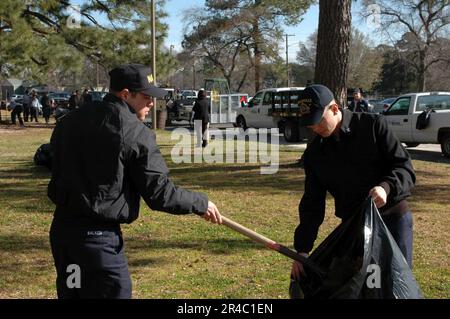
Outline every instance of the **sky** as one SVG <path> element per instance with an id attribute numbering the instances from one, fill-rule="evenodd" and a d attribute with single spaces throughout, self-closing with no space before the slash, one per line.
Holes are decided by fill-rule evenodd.
<path id="1" fill-rule="evenodd" d="M 165 44 L 169 48 L 172 44 L 177 52 L 181 50 L 181 42 L 183 38 L 183 24 L 182 20 L 184 11 L 195 6 L 203 6 L 205 0 L 167 0 L 165 7 L 165 11 L 170 15 L 165 21 L 169 27 L 168 37 Z M 299 24 L 297 26 L 291 27 L 284 26 L 285 34 L 294 35 L 294 36 L 288 38 L 289 49 L 288 51 L 289 61 L 293 63 L 296 59 L 296 55 L 299 48 L 299 41 L 305 42 L 310 34 L 314 32 L 318 27 L 319 5 L 314 5 L 309 8 L 307 12 L 303 17 L 303 21 Z M 365 34 L 370 37 L 373 29 L 363 21 L 357 17 L 358 7 L 353 7 L 352 12 L 353 17 L 352 24 Z M 281 48 L 280 54 L 285 58 L 285 37 L 284 39 Z"/>
<path id="2" fill-rule="evenodd" d="M 164 21 L 169 26 L 168 36 L 165 40 L 164 46 L 168 48 L 172 45 L 176 53 L 181 51 L 181 42 L 183 39 L 183 15 L 185 11 L 194 7 L 203 7 L 205 0 L 167 0 L 164 9 L 169 15 Z M 310 34 L 311 34 L 317 29 L 318 25 L 319 8 L 318 5 L 313 5 L 308 10 L 304 16 L 302 22 L 295 26 L 282 26 L 286 34 L 293 35 L 288 38 L 289 47 L 288 54 L 290 62 L 295 62 L 300 41 L 305 42 Z M 374 39 L 373 34 L 374 30 L 371 24 L 357 17 L 360 9 L 360 2 L 356 2 L 352 1 L 352 25 L 360 31 L 370 38 L 370 42 L 375 45 L 380 43 L 381 39 L 380 37 Z M 285 38 L 283 38 L 280 48 L 280 53 L 283 58 L 285 57 Z M 87 0 L 71 0 L 72 5 L 79 5 Z M 106 17 L 100 17 L 99 22 L 106 23 Z"/>

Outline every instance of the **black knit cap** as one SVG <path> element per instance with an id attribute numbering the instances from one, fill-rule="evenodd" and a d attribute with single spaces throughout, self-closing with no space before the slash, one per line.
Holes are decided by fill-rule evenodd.
<path id="1" fill-rule="evenodd" d="M 153 85 L 153 77 L 151 68 L 141 64 L 136 64 L 125 64 L 113 69 L 109 72 L 110 80 L 110 89 L 118 92 L 127 89 L 131 92 L 140 92 L 146 95 L 157 98 L 164 97 L 168 92 Z"/>
<path id="2" fill-rule="evenodd" d="M 321 121 L 325 109 L 334 99 L 333 93 L 329 90 L 326 86 L 318 84 L 314 84 L 307 87 L 299 94 L 299 98 L 300 122 L 300 126 L 309 126 L 317 124 Z"/>

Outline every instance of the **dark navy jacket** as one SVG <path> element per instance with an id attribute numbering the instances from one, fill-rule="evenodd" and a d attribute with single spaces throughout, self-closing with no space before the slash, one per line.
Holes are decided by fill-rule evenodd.
<path id="1" fill-rule="evenodd" d="M 345 220 L 356 213 L 360 205 L 368 196 L 369 190 L 383 182 L 388 184 L 390 189 L 388 195 L 387 204 L 380 209 L 381 214 L 404 209 L 405 205 L 400 205 L 408 197 L 415 182 L 415 175 L 409 155 L 395 135 L 388 127 L 386 119 L 381 115 L 366 113 L 353 113 L 348 110 L 341 110 L 343 115 L 340 131 L 340 138 L 338 142 L 334 135 L 326 138 L 317 135 L 305 151 L 304 164 L 306 176 L 304 193 L 299 206 L 300 223 L 295 232 L 294 244 L 297 251 L 306 253 L 310 251 L 317 236 L 318 230 L 324 219 L 326 195 L 328 191 L 335 199 L 335 215 Z"/>
<path id="2" fill-rule="evenodd" d="M 210 102 L 209 100 L 205 98 L 201 98 L 196 100 L 193 107 L 194 116 L 194 120 L 202 120 L 203 123 L 209 123 L 210 121 L 210 117 L 209 110 Z"/>
<path id="3" fill-rule="evenodd" d="M 206 195 L 185 190 L 174 185 L 168 177 L 169 171 L 156 143 L 154 133 L 138 120 L 132 109 L 124 102 L 109 93 L 102 102 L 94 102 L 74 111 L 68 115 L 56 126 L 51 139 L 51 143 L 54 154 L 51 180 L 48 186 L 48 196 L 56 205 L 55 218 L 83 220 L 87 223 L 96 222 L 130 223 L 138 217 L 141 196 L 151 209 L 176 214 L 196 213 L 200 215 L 207 211 L 208 200 Z"/>
<path id="4" fill-rule="evenodd" d="M 366 100 L 362 100 L 356 103 L 354 99 L 350 104 L 348 109 L 354 112 L 368 112 L 369 110 L 368 103 Z"/>

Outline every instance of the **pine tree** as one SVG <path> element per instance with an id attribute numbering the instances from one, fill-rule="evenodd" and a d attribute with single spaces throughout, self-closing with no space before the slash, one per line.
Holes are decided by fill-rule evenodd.
<path id="1" fill-rule="evenodd" d="M 56 79 L 58 73 L 72 74 L 72 79 L 83 78 L 83 69 L 86 59 L 106 70 L 123 63 L 133 62 L 151 65 L 151 56 L 150 45 L 151 41 L 150 0 L 139 0 L 119 1 L 114 0 L 96 1 L 86 1 L 78 8 L 71 6 L 68 1 L 61 0 L 30 1 L 26 3 L 14 0 L 1 0 L 0 5 L 0 68 L 2 77 L 17 75 L 38 80 Z M 175 59 L 163 47 L 163 42 L 167 35 L 167 26 L 160 21 L 168 15 L 163 11 L 164 1 L 157 1 L 157 64 L 158 79 L 163 79 L 176 65 Z M 106 22 L 98 18 L 101 14 L 107 16 Z"/>

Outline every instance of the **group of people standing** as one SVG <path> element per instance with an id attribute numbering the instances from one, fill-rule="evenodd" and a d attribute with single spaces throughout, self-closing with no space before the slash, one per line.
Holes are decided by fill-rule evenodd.
<path id="1" fill-rule="evenodd" d="M 85 104 L 92 102 L 92 97 L 88 90 L 89 89 L 84 89 L 83 93 L 81 94 L 80 94 L 78 89 L 74 91 L 69 99 L 69 107 L 70 109 L 74 109 L 79 107 Z"/>
<path id="2" fill-rule="evenodd" d="M 23 127 L 25 122 L 39 122 L 38 118 L 40 110 L 42 106 L 42 112 L 46 123 L 48 124 L 53 104 L 47 93 L 46 93 L 41 97 L 41 101 L 39 103 L 39 98 L 37 93 L 33 89 L 31 92 L 27 90 L 24 95 L 21 103 L 15 101 L 11 101 L 8 108 L 11 110 L 11 120 L 12 124 L 16 125 L 16 118 L 19 122 L 19 125 Z M 23 118 L 21 117 L 23 112 Z"/>
<path id="3" fill-rule="evenodd" d="M 11 101 L 8 108 L 11 112 L 11 121 L 13 125 L 16 125 L 18 119 L 20 127 L 24 127 L 24 122 L 33 122 L 33 120 L 37 123 L 39 122 L 38 118 L 41 110 L 42 110 L 42 115 L 46 124 L 49 124 L 50 117 L 53 112 L 52 112 L 57 106 L 54 100 L 50 98 L 48 92 L 44 92 L 40 98 L 35 90 L 26 90 L 21 102 L 15 101 Z M 92 97 L 86 88 L 81 96 L 78 89 L 74 91 L 68 101 L 68 107 L 71 109 L 75 109 L 83 105 L 92 101 Z"/>

